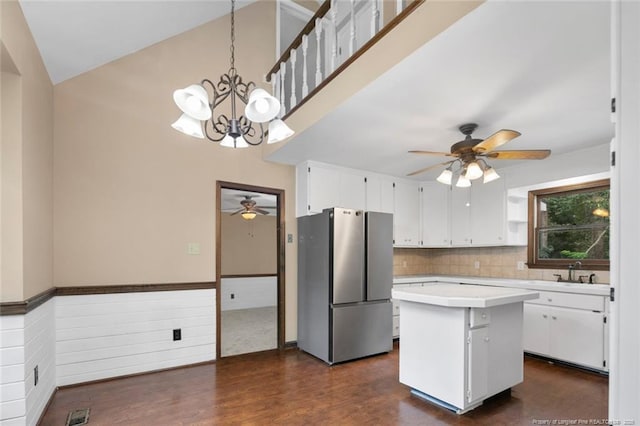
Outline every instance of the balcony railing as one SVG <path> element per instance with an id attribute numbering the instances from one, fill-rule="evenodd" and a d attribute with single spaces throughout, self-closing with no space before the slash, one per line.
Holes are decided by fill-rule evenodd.
<path id="1" fill-rule="evenodd" d="M 393 19 L 383 19 L 380 8 L 381 4 L 390 3 L 377 0 L 326 0 L 285 51 L 268 73 L 266 77 L 271 84 L 274 95 L 281 102 L 281 115 L 284 119 L 311 98 L 360 56 L 369 49 L 417 8 L 424 0 L 397 0 L 392 8 L 385 7 L 385 14 L 394 13 Z M 382 21 L 387 21 L 387 25 L 381 26 Z"/>

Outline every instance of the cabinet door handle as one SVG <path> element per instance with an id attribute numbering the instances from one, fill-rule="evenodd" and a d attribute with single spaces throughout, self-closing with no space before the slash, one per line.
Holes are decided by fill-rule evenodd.
<path id="1" fill-rule="evenodd" d="M 555 320 L 558 318 L 556 316 L 552 316 L 552 319 Z"/>
<path id="2" fill-rule="evenodd" d="M 486 313 L 484 313 L 481 315 L 482 319 L 486 319 L 487 317 Z"/>
<path id="3" fill-rule="evenodd" d="M 541 315 L 544 316 L 542 317 L 546 319 L 548 316 L 545 314 Z"/>
<path id="4" fill-rule="evenodd" d="M 550 298 L 546 299 L 549 301 L 547 302 L 552 302 L 552 299 Z"/>

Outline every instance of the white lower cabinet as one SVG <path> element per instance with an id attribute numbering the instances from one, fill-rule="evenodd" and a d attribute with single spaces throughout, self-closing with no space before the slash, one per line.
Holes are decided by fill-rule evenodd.
<path id="1" fill-rule="evenodd" d="M 607 354 L 605 336 L 607 335 L 606 308 L 605 300 L 603 296 L 541 292 L 541 297 L 537 300 L 524 303 L 524 320 L 523 343 L 524 351 L 595 369 L 607 371 L 608 367 L 606 358 Z"/>

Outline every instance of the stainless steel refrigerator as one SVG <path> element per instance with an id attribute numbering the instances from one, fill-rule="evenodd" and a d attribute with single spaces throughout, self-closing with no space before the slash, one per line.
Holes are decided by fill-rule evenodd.
<path id="1" fill-rule="evenodd" d="M 391 214 L 336 208 L 332 208 L 315 215 L 298 217 L 298 348 L 330 364 L 341 362 L 390 351 L 392 347 L 392 318 L 391 291 L 393 276 L 393 219 Z"/>

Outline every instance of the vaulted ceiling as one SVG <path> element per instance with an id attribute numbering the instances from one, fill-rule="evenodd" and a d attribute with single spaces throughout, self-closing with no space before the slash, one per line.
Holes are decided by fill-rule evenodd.
<path id="1" fill-rule="evenodd" d="M 400 176 L 417 169 L 447 160 L 439 157 L 420 157 L 408 154 L 408 150 L 448 151 L 451 144 L 463 139 L 457 126 L 471 121 L 480 124 L 473 136 L 484 138 L 502 128 L 518 130 L 523 134 L 503 149 L 551 149 L 554 155 L 610 142 L 613 132 L 609 117 L 610 5 L 609 1 L 489 1 L 473 11 L 359 92 L 269 157 L 273 161 L 295 164 L 308 159 Z M 230 6 L 226 1 L 51 1 L 19 0 L 53 82 L 57 83 L 228 13 Z M 492 161 L 496 168 L 512 166 L 518 162 Z M 254 0 L 238 0 L 237 8 L 250 4 Z M 415 178 L 428 179 L 436 175 L 435 171 Z"/>

